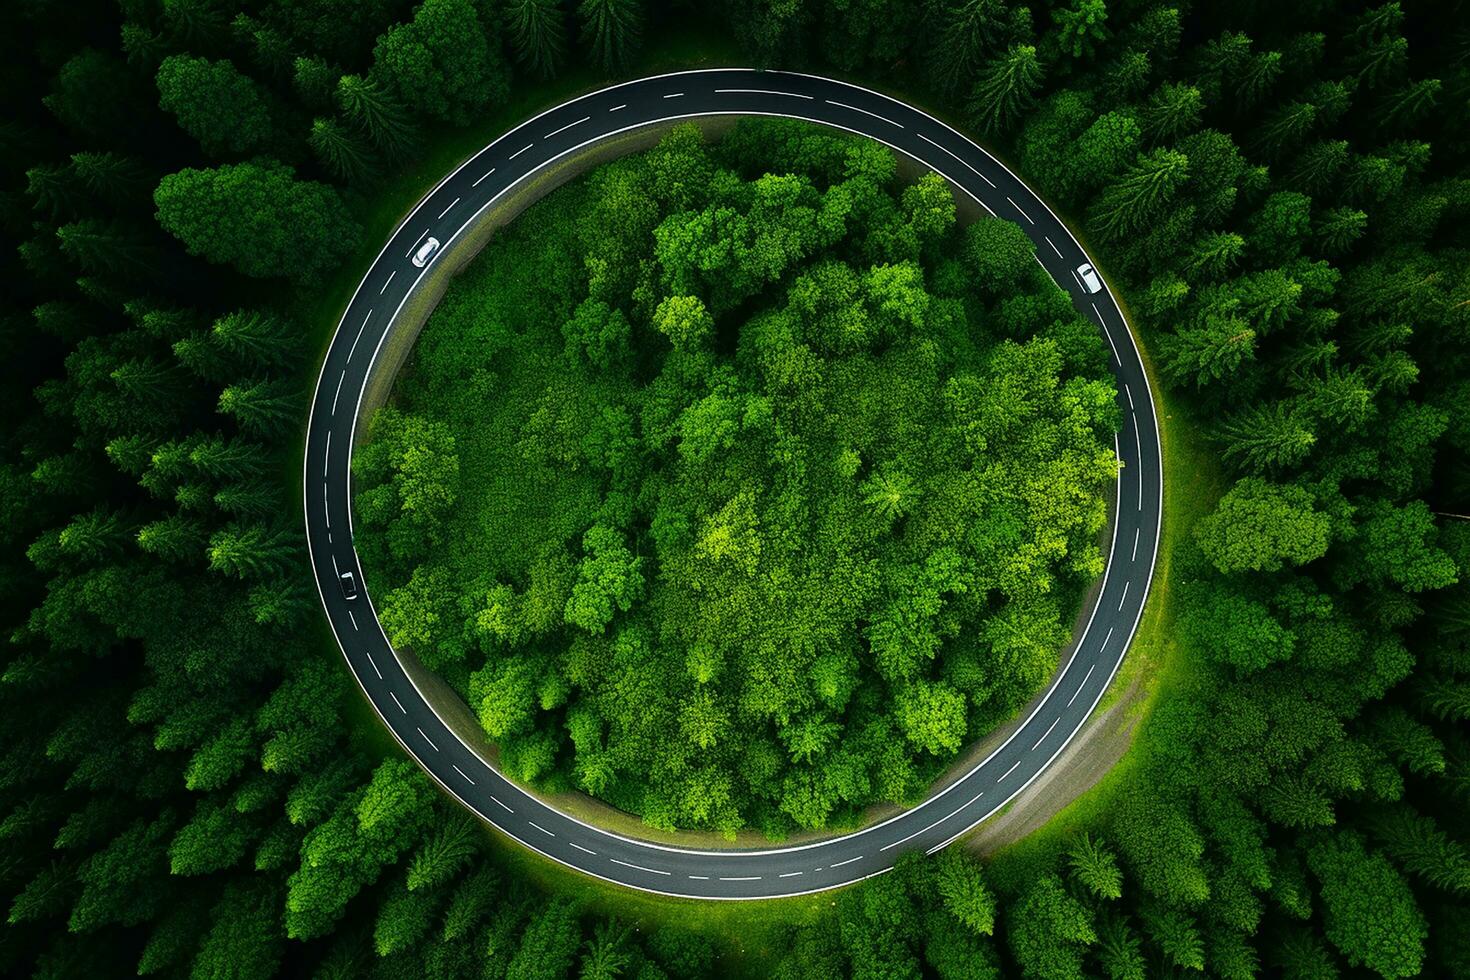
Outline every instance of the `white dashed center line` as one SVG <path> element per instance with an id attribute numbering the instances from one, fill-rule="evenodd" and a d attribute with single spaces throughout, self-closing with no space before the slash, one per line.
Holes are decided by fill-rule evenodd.
<path id="1" fill-rule="evenodd" d="M 441 219 L 460 202 L 460 198 L 456 198 L 438 215 L 438 219 Z"/>
<path id="2" fill-rule="evenodd" d="M 438 751 L 438 747 L 424 732 L 421 728 L 417 728 L 418 732 L 431 747 L 436 751 Z"/>
<path id="3" fill-rule="evenodd" d="M 556 835 L 548 830 L 529 820 L 528 822 L 530 826 L 548 836 L 555 837 Z"/>
<path id="4" fill-rule="evenodd" d="M 358 631 L 359 629 L 355 616 L 351 610 L 348 611 L 349 618 L 355 631 Z"/>
<path id="5" fill-rule="evenodd" d="M 334 397 L 331 410 L 331 415 L 335 417 L 335 414 L 343 385 L 345 381 L 345 370 L 339 378 L 339 380 Z"/>
<path id="6" fill-rule="evenodd" d="M 396 274 L 396 268 L 390 272 L 390 274 L 388 278 L 380 289 L 380 295 L 382 295 Z"/>
<path id="7" fill-rule="evenodd" d="M 424 237 L 428 236 L 429 229 L 426 228 L 415 241 L 409 250 L 405 253 L 405 257 L 411 257 Z"/>
<path id="8" fill-rule="evenodd" d="M 1085 687 L 1087 682 L 1095 669 L 1095 663 L 1089 669 L 1083 680 L 1066 705 L 1070 707 L 1077 697 Z"/>
<path id="9" fill-rule="evenodd" d="M 494 173 L 496 168 L 492 167 L 478 178 L 477 180 L 473 182 L 472 187 L 476 187 L 487 178 Z"/>
<path id="10" fill-rule="evenodd" d="M 496 804 L 508 812 L 512 813 L 516 812 L 514 810 L 505 804 L 496 797 L 492 795 L 491 798 Z"/>
<path id="11" fill-rule="evenodd" d="M 755 881 L 762 880 L 761 876 L 738 876 L 726 877 L 722 876 L 719 880 L 724 881 Z"/>
<path id="12" fill-rule="evenodd" d="M 1021 214 L 1028 222 L 1033 225 L 1035 224 L 1034 219 L 1011 198 L 1007 196 L 1007 200 L 1017 212 Z"/>
<path id="13" fill-rule="evenodd" d="M 595 856 L 597 852 L 583 846 L 574 842 L 569 842 L 570 846 L 587 854 Z"/>
<path id="14" fill-rule="evenodd" d="M 997 783 L 1001 782 L 1015 770 L 1020 764 L 1021 760 L 1019 760 L 1011 766 L 1008 770 L 997 779 Z"/>
<path id="15" fill-rule="evenodd" d="M 476 785 L 474 780 L 469 777 L 461 768 L 454 764 L 453 767 L 457 773 L 473 786 Z"/>
<path id="16" fill-rule="evenodd" d="M 384 679 L 370 651 L 364 651 L 364 652 L 373 668 L 379 680 Z"/>
<path id="17" fill-rule="evenodd" d="M 686 93 L 680 92 L 676 93 L 666 94 L 662 96 L 665 99 L 669 99 L 681 97 Z"/>
<path id="18" fill-rule="evenodd" d="M 1058 717 L 1048 728 L 1044 734 L 1034 743 L 1032 749 L 1033 751 L 1042 744 L 1055 728 L 1061 719 Z"/>
<path id="19" fill-rule="evenodd" d="M 1044 236 L 1045 240 L 1057 255 L 1061 259 L 1063 256 L 1059 249 L 1052 240 L 1048 236 Z"/>
<path id="20" fill-rule="evenodd" d="M 1121 611 L 1126 600 L 1131 581 L 1125 581 L 1124 589 L 1118 605 L 1118 610 Z"/>
<path id="21" fill-rule="evenodd" d="M 862 859 L 865 855 L 859 855 L 857 856 L 840 862 L 836 862 L 830 865 L 830 868 L 834 869 L 857 861 Z"/>
<path id="22" fill-rule="evenodd" d="M 794 872 L 782 873 L 777 876 L 780 878 L 785 878 L 803 875 L 805 873 L 801 871 L 796 871 Z"/>
<path id="23" fill-rule="evenodd" d="M 621 104 L 616 106 L 612 107 L 608 110 L 609 113 L 618 111 L 626 108 L 626 104 Z"/>
<path id="24" fill-rule="evenodd" d="M 952 157 L 974 173 L 983 180 L 993 189 L 997 186 L 985 175 L 963 158 L 937 143 L 922 133 L 918 133 L 919 137 Z M 996 213 L 981 201 L 981 203 L 993 217 Z"/>
<path id="25" fill-rule="evenodd" d="M 510 155 L 509 159 L 513 160 L 515 158 L 531 148 L 535 144 L 528 144 Z"/>
<path id="26" fill-rule="evenodd" d="M 350 363 L 367 324 L 371 317 L 373 310 L 370 309 L 359 330 L 349 351 L 347 362 Z"/>
<path id="27" fill-rule="evenodd" d="M 402 714 L 406 714 L 406 710 L 399 700 L 394 692 L 390 691 L 390 696 Z"/>
<path id="28" fill-rule="evenodd" d="M 1133 544 L 1131 561 L 1136 561 L 1137 551 L 1141 533 L 1141 527 L 1135 530 L 1135 536 Z"/>

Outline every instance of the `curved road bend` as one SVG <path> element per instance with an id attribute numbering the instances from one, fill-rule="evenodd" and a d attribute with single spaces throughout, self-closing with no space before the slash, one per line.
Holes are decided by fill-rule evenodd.
<path id="1" fill-rule="evenodd" d="M 304 486 L 307 541 L 325 612 L 348 664 L 382 719 L 405 749 L 452 795 L 489 823 L 538 853 L 589 875 L 645 891 L 706 899 L 755 899 L 803 894 L 845 885 L 887 871 L 905 851 L 940 849 L 1011 800 L 1056 758 L 1098 703 L 1137 628 L 1156 562 L 1162 509 L 1161 449 L 1154 403 L 1136 343 L 1110 290 L 1088 295 L 1074 272 L 1088 257 L 1066 227 L 1025 184 L 988 153 L 949 126 L 897 100 L 851 84 L 802 74 L 716 68 L 634 80 L 582 96 L 543 113 L 495 140 L 441 182 L 395 231 L 352 297 L 327 353 L 312 401 L 306 444 Z M 410 256 L 428 235 L 443 243 L 434 260 L 440 260 L 501 195 L 552 162 L 608 137 L 654 123 L 714 115 L 768 115 L 813 121 L 874 139 L 938 172 L 992 214 L 1019 224 L 1036 244 L 1037 259 L 1108 339 L 1124 422 L 1115 447 L 1121 460 L 1111 549 L 1101 590 L 1073 656 L 1023 723 L 1003 745 L 948 787 L 914 808 L 860 831 L 815 843 L 759 850 L 691 850 L 632 839 L 583 823 L 535 798 L 484 763 L 442 723 L 406 673 L 377 620 L 353 543 L 349 462 L 362 395 L 389 327 L 426 272 L 411 265 Z M 337 581 L 341 571 L 354 572 L 361 595 L 347 601 Z"/>

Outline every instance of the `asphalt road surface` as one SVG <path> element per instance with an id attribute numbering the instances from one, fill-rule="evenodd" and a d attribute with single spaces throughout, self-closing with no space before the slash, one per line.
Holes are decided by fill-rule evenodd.
<path id="1" fill-rule="evenodd" d="M 854 85 L 804 74 L 717 68 L 639 79 L 581 96 L 537 116 L 494 141 L 443 180 L 395 231 L 357 289 L 330 345 L 313 398 L 306 445 L 304 487 L 307 540 L 325 611 L 348 664 L 382 719 L 408 752 L 453 796 L 501 831 L 533 850 L 589 875 L 646 891 L 709 899 L 752 899 L 803 894 L 845 885 L 887 871 L 903 852 L 939 850 L 1004 805 L 1044 771 L 1081 727 L 1117 670 L 1139 622 L 1156 560 L 1162 508 L 1161 450 L 1155 408 L 1136 343 L 1109 289 L 1090 294 L 1075 273 L 1088 257 L 1060 220 L 1017 176 L 959 132 L 907 104 Z M 856 832 L 816 843 L 759 850 L 691 850 L 633 839 L 586 824 L 533 797 L 480 760 L 440 719 L 405 672 L 378 621 L 353 542 L 349 461 L 362 394 L 390 325 L 427 272 L 463 239 L 482 213 L 508 191 L 548 165 L 598 141 L 651 124 L 717 115 L 767 115 L 807 120 L 870 137 L 936 171 L 994 215 L 1017 223 L 1036 243 L 1037 259 L 1109 341 L 1123 421 L 1116 448 L 1122 462 L 1105 580 L 1074 653 L 1029 716 L 1006 742 L 961 778 L 913 809 Z M 430 235 L 443 243 L 425 270 L 414 266 L 410 257 Z M 360 595 L 346 599 L 338 576 L 353 572 Z"/>

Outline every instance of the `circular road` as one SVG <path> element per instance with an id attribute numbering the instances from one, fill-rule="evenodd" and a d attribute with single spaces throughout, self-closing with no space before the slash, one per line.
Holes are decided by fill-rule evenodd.
<path id="1" fill-rule="evenodd" d="M 540 854 L 597 878 L 650 892 L 705 899 L 756 899 L 804 894 L 845 885 L 885 872 L 904 852 L 940 850 L 1011 800 L 1056 759 L 1100 700 L 1137 629 L 1156 561 L 1162 512 L 1161 446 L 1154 403 L 1137 344 L 1107 284 L 1093 293 L 1077 272 L 1090 258 L 1060 219 L 1014 173 L 960 132 L 904 102 L 848 83 L 798 73 L 714 68 L 632 80 L 572 99 L 514 128 L 478 152 L 437 185 L 399 225 L 358 286 L 331 341 L 313 397 L 305 447 L 304 504 L 309 554 L 327 617 L 348 665 L 385 724 L 412 757 L 452 796 L 500 831 Z M 873 139 L 939 173 L 990 213 L 1018 224 L 1035 243 L 1037 260 L 1107 338 L 1123 421 L 1115 446 L 1121 462 L 1105 576 L 1069 658 L 1006 742 L 924 803 L 856 832 L 807 844 L 761 849 L 686 849 L 623 836 L 566 815 L 501 775 L 454 734 L 410 679 L 378 621 L 353 542 L 350 465 L 363 394 L 390 328 L 431 268 L 464 241 L 485 210 L 544 168 L 605 139 L 647 126 L 689 119 L 730 116 L 776 116 L 809 121 Z M 443 243 L 422 269 L 412 259 L 430 236 Z M 349 600 L 339 580 L 344 571 L 354 575 L 358 594 Z"/>

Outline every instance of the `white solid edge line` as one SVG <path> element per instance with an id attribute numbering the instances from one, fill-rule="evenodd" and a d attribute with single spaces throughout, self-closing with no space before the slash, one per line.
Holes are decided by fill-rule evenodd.
<path id="1" fill-rule="evenodd" d="M 907 818 L 911 814 L 919 811 L 947 795 L 953 788 L 972 776 L 975 771 L 981 769 L 1013 739 L 1021 733 L 1044 705 L 1046 701 L 1059 686 L 1061 681 L 1066 675 L 1065 668 L 1056 678 L 1031 715 L 1012 734 L 1006 741 L 989 756 L 951 785 L 928 799 L 913 809 L 904 811 L 876 824 L 840 838 L 836 838 L 787 848 L 778 848 L 742 852 L 753 855 L 761 855 L 782 852 L 791 852 L 822 847 L 832 846 L 833 842 L 852 838 L 873 832 L 894 821 Z M 880 138 L 825 120 L 803 116 L 793 113 L 776 113 L 757 110 L 744 110 L 740 111 L 712 111 L 678 114 L 662 117 L 658 121 L 668 122 L 681 119 L 723 115 L 761 115 L 800 119 L 853 133 L 855 135 L 881 143 L 895 151 L 917 159 L 906 151 Z M 730 853 L 727 851 L 704 851 L 673 847 L 635 838 L 630 838 L 585 822 L 568 814 L 559 814 L 564 817 L 582 825 L 595 833 L 641 847 L 678 853 L 716 856 Z M 646 127 L 650 124 L 647 120 L 602 134 L 558 154 L 542 164 L 544 166 L 567 154 L 575 152 L 584 145 L 602 141 L 630 130 Z M 528 173 L 518 178 L 488 201 L 457 230 L 449 239 L 450 244 L 471 224 L 502 195 L 506 193 L 517 184 L 532 174 Z M 936 167 L 935 170 L 973 199 L 979 201 L 978 197 Z M 1082 637 L 1078 642 L 1076 649 L 1080 649 L 1086 637 L 1100 604 L 1094 606 L 1087 626 L 1084 630 Z M 371 375 L 371 365 L 375 362 L 382 345 L 387 339 L 386 329 L 375 351 L 367 373 Z M 533 799 L 527 791 L 508 780 L 506 784 L 512 787 L 528 799 Z M 1112 570 L 1112 562 L 1105 569 L 1103 584 L 1104 591 Z M 1113 546 L 1116 547 L 1117 521 L 1114 520 Z M 424 697 L 411 675 L 408 679 L 422 697 Z M 1117 487 L 1118 496 L 1121 497 L 1123 481 L 1119 480 Z M 356 418 L 353 420 L 354 437 L 352 441 L 355 443 Z M 400 304 L 399 311 L 407 301 L 407 294 Z M 396 319 L 398 310 L 389 320 L 389 324 Z M 417 286 L 417 279 L 411 290 Z M 422 279 L 422 271 L 418 279 Z M 461 799 L 461 803 L 468 803 Z M 391 651 L 391 644 L 388 644 Z"/>
<path id="2" fill-rule="evenodd" d="M 615 859 L 608 859 L 613 863 L 638 870 L 654 874 L 667 876 L 671 874 L 670 872 L 646 867 Z"/>
<path id="3" fill-rule="evenodd" d="M 864 114 L 888 123 L 900 129 L 906 128 L 901 124 L 877 113 L 848 104 L 830 99 L 825 99 L 825 103 L 852 111 Z"/>
<path id="4" fill-rule="evenodd" d="M 993 753 L 954 783 L 942 790 L 913 809 L 904 811 L 876 824 L 840 838 L 836 838 L 792 847 L 747 851 L 742 853 L 754 855 L 762 855 L 781 852 L 792 852 L 815 848 L 832 846 L 835 841 L 845 840 L 873 832 L 894 821 L 907 818 L 911 814 L 919 811 L 947 795 L 955 786 L 959 785 L 972 776 L 975 771 L 983 768 L 993 756 L 1003 750 L 1007 744 L 1024 730 L 1030 721 L 1057 689 L 1066 675 L 1065 668 L 1055 679 L 1030 716 Z M 711 111 L 677 114 L 661 117 L 652 123 L 645 121 L 632 124 L 603 134 L 561 152 L 540 165 L 543 167 L 568 154 L 573 153 L 587 145 L 608 139 L 630 130 L 642 128 L 652 124 L 706 116 L 735 115 L 748 116 L 752 115 L 799 119 L 852 133 L 858 136 L 878 142 L 913 159 L 918 159 L 906 151 L 878 137 L 826 120 L 803 116 L 793 113 L 780 113 L 757 110 L 725 111 L 711 110 Z M 727 855 L 730 851 L 704 851 L 672 847 L 649 841 L 626 837 L 622 835 L 588 823 L 568 814 L 553 811 L 564 817 L 582 825 L 592 832 L 637 846 L 677 853 L 711 856 Z M 518 177 L 483 205 L 449 237 L 450 244 L 472 224 L 477 220 L 479 215 L 492 206 L 495 202 L 522 181 L 533 175 L 534 170 Z M 428 271 L 424 269 L 419 275 L 387 323 L 391 325 L 419 282 Z M 370 376 L 380 350 L 388 335 L 386 327 L 371 358 L 366 376 Z M 956 182 L 936 166 L 935 170 L 973 199 L 979 201 L 979 198 L 962 185 Z M 1094 606 L 1082 638 L 1078 641 L 1077 649 L 1081 648 L 1100 604 Z M 506 784 L 518 792 L 529 801 L 533 799 L 525 789 L 508 780 Z M 1112 570 L 1112 562 L 1105 569 L 1103 584 L 1104 591 Z M 409 681 L 421 698 L 425 698 L 412 676 L 408 676 Z M 1117 521 L 1114 520 L 1113 546 L 1116 547 Z M 355 414 L 353 422 L 353 437 L 351 441 L 355 444 L 355 435 L 357 419 Z M 470 805 L 464 800 L 451 790 L 451 794 L 463 804 Z M 1117 486 L 1117 493 L 1121 498 L 1122 482 L 1120 479 Z M 358 412 L 360 416 L 361 399 L 363 392 L 360 391 Z M 392 647 L 384 635 L 384 641 L 391 651 Z M 927 163 L 920 159 L 919 163 Z M 1004 805 L 1005 801 L 997 806 Z M 1115 663 L 1114 670 L 1118 667 Z M 392 651 L 396 657 L 396 651 Z"/>
<path id="5" fill-rule="evenodd" d="M 518 130 L 513 130 L 488 144 L 477 153 L 473 155 L 453 171 L 445 175 L 437 185 L 433 188 L 421 199 L 420 204 L 407 214 L 403 218 L 388 237 L 378 255 L 370 265 L 369 270 L 378 264 L 382 256 L 392 244 L 393 240 L 404 225 L 411 221 L 419 209 L 425 203 L 432 198 L 439 188 L 456 176 L 458 172 L 485 152 L 494 146 L 501 140 L 511 135 Z M 641 79 L 623 83 L 589 93 L 564 103 L 548 108 L 522 125 L 522 127 L 528 126 L 547 114 L 556 111 L 564 109 L 568 106 L 584 99 L 604 94 L 609 91 L 632 84 L 645 83 L 661 76 L 654 76 L 653 78 Z M 1133 343 L 1133 350 L 1138 357 L 1138 365 L 1143 378 L 1145 389 L 1149 397 L 1150 408 L 1153 409 L 1153 395 L 1151 382 L 1142 364 L 1141 357 L 1138 353 L 1136 340 L 1132 336 L 1132 328 L 1123 317 L 1125 329 L 1129 331 L 1130 339 Z M 562 860 L 552 855 L 546 854 L 528 843 L 522 842 L 526 846 L 570 868 L 611 883 L 627 886 L 627 883 L 608 878 Z M 1162 527 L 1162 520 L 1155 523 L 1154 548 L 1151 554 L 1151 559 L 1146 591 L 1151 587 L 1152 579 L 1157 567 L 1158 551 L 1158 544 L 1161 539 Z M 466 806 L 494 825 L 494 821 L 476 807 L 469 801 L 463 799 L 446 784 L 433 772 L 426 769 L 431 777 L 437 782 L 448 792 Z M 897 103 L 918 112 L 938 125 L 948 129 L 961 139 L 988 157 L 995 160 L 979 146 L 959 132 L 941 121 L 910 107 L 903 103 Z M 366 695 L 366 689 L 362 681 L 350 656 L 347 656 L 347 651 L 336 631 L 335 624 L 329 615 L 328 621 L 338 642 L 339 647 L 342 651 L 355 678 Z M 369 696 L 368 700 L 391 733 L 417 762 L 417 757 L 399 735 L 378 708 L 377 703 Z M 959 832 L 949 839 L 931 849 L 930 853 L 943 848 L 958 837 L 968 832 L 974 825 L 989 817 L 990 812 L 981 816 L 977 821 Z M 314 398 L 309 409 L 307 436 L 308 443 L 312 442 L 312 432 L 316 431 L 313 424 L 316 406 L 316 399 Z M 1038 199 L 1043 207 L 1047 210 L 1063 229 L 1067 231 L 1069 236 L 1081 251 L 1080 243 L 1077 243 L 1075 236 L 1071 234 L 1070 230 L 1056 217 L 1044 200 Z M 699 69 L 688 72 L 668 74 L 701 74 L 714 72 L 735 71 L 757 71 L 753 69 Z M 320 390 L 320 376 L 325 372 L 327 364 L 330 360 L 331 350 L 333 344 L 329 344 L 322 360 L 316 390 Z M 1154 430 L 1156 451 L 1160 460 L 1162 455 L 1162 441 L 1161 432 L 1156 424 Z M 1162 505 L 1163 477 L 1162 466 L 1160 466 L 1157 478 L 1159 493 L 1159 513 L 1162 517 Z M 849 83 L 844 83 L 829 79 L 822 78 L 818 76 L 807 76 L 817 78 L 824 83 L 837 85 L 871 92 L 858 86 L 853 86 Z M 315 551 L 309 532 L 307 538 L 308 553 L 314 569 L 316 566 Z M 319 576 L 314 576 L 314 581 L 318 588 L 319 596 L 325 608 L 326 603 L 325 596 Z M 642 890 L 660 894 L 665 894 L 677 897 L 687 897 L 685 893 L 665 892 L 657 889 L 643 888 Z M 349 300 L 346 309 L 350 309 L 366 280 L 366 276 L 359 284 L 353 295 Z M 1136 633 L 1138 622 L 1141 618 L 1144 605 L 1140 605 L 1139 610 L 1135 617 L 1134 624 L 1130 631 L 1130 642 L 1132 634 Z M 889 870 L 885 868 L 853 880 L 861 881 L 881 874 Z M 1061 752 L 1065 750 L 1066 746 L 1075 735 L 1075 730 L 1053 755 L 1052 759 Z M 1111 678 L 1121 666 L 1122 657 L 1114 662 L 1110 674 L 1109 683 L 1111 683 Z M 311 531 L 309 525 L 312 518 L 310 508 L 303 508 L 308 526 L 307 530 Z M 1022 789 L 1041 774 L 1045 766 L 1030 778 L 1021 788 Z M 1093 708 L 1094 710 L 1103 693 L 1106 689 L 1106 683 L 1094 701 Z M 306 481 L 306 476 L 304 471 L 303 480 L 303 495 L 306 495 L 309 485 Z M 1112 296 L 1111 292 L 1104 279 L 1104 288 L 1110 300 L 1116 301 Z M 825 888 L 817 888 L 801 894 L 809 894 L 826 890 Z M 626 108 L 626 103 L 612 108 L 609 112 L 624 108 Z M 995 162 L 1010 174 L 1010 170 L 997 160 Z M 897 101 L 880 93 L 872 93 L 893 101 Z M 824 125 L 833 125 L 819 120 L 811 120 Z M 1114 535 L 1116 539 L 1117 523 L 1115 519 Z M 721 900 L 723 896 L 711 896 L 716 900 Z M 309 448 L 305 454 L 309 457 L 311 453 Z M 1048 760 L 1046 765 L 1049 766 L 1052 760 Z M 765 113 L 769 115 L 779 115 L 772 113 Z M 505 805 L 496 800 L 502 807 Z M 634 841 L 640 844 L 645 843 L 640 841 Z M 733 900 L 739 897 L 731 896 Z M 341 326 L 339 321 L 338 333 Z M 801 73 L 789 73 L 785 74 L 801 74 Z M 757 114 L 755 113 L 741 113 L 745 114 Z M 1085 250 L 1081 250 L 1085 256 Z M 999 804 L 1003 806 L 1005 801 Z M 344 309 L 344 320 L 346 314 Z M 1049 691 L 1047 696 L 1051 696 Z M 843 128 L 839 126 L 834 128 Z M 334 341 L 336 334 L 334 332 Z M 333 560 L 335 565 L 335 557 Z"/>
<path id="6" fill-rule="evenodd" d="M 809 100 L 814 100 L 814 96 L 791 92 L 784 92 L 777 90 L 742 88 L 718 88 L 713 91 L 717 94 L 759 94 L 776 95 L 799 98 Z"/>

